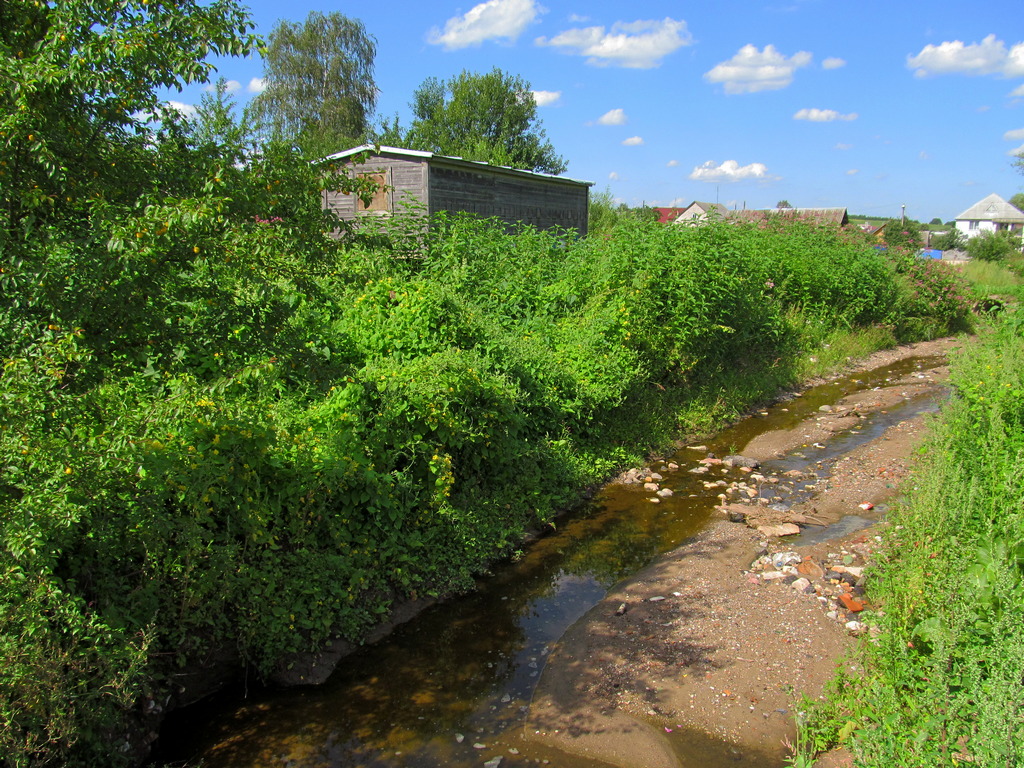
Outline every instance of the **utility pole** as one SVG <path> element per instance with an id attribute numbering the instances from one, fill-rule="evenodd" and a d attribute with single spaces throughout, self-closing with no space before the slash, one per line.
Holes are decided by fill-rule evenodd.
<path id="1" fill-rule="evenodd" d="M 901 206 L 901 224 L 905 224 L 906 218 L 905 213 L 906 205 L 904 204 L 902 205 Z"/>

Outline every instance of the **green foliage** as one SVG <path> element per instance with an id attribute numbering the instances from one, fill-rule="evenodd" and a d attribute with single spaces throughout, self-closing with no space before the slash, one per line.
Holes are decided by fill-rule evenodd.
<path id="1" fill-rule="evenodd" d="M 203 5 L 193 0 L 170 3 L 144 0 L 80 2 L 49 4 L 25 0 L 8 0 L 0 9 L 0 74 L 6 86 L 0 92 L 0 232 L 6 237 L 30 233 L 45 223 L 88 214 L 85 208 L 99 200 L 129 202 L 149 190 L 150 158 L 145 150 L 149 139 L 138 117 L 161 112 L 158 89 L 178 89 L 185 84 L 204 81 L 212 70 L 207 55 L 246 55 L 254 52 L 256 39 L 246 33 L 250 26 L 242 8 L 230 0 Z"/>
<path id="2" fill-rule="evenodd" d="M 973 292 L 958 270 L 950 265 L 937 260 L 897 254 L 894 258 L 896 270 L 903 285 L 896 314 L 897 337 L 902 338 L 933 338 L 951 333 L 964 331 L 969 328 Z"/>
<path id="3" fill-rule="evenodd" d="M 1008 202 L 1013 206 L 1019 210 L 1024 211 L 1024 192 L 1018 192 L 1009 198 Z"/>
<path id="4" fill-rule="evenodd" d="M 967 254 L 970 258 L 984 261 L 1003 262 L 1020 253 L 1021 245 L 1021 238 L 1019 234 L 1005 230 L 997 232 L 983 232 L 969 239 L 966 245 Z"/>
<path id="5" fill-rule="evenodd" d="M 941 235 L 933 239 L 932 244 L 934 248 L 945 251 L 948 250 L 962 250 L 966 246 L 967 240 L 966 235 L 960 230 L 954 226 Z"/>
<path id="6" fill-rule="evenodd" d="M 281 20 L 271 33 L 264 54 L 266 65 L 265 88 L 253 101 L 251 110 L 268 135 L 275 140 L 293 142 L 310 158 L 323 157 L 363 143 L 378 94 L 373 75 L 376 43 L 361 22 L 334 11 L 324 14 L 314 10 L 301 24 Z"/>
<path id="7" fill-rule="evenodd" d="M 897 250 L 914 251 L 921 247 L 922 241 L 920 225 L 915 221 L 908 219 L 902 221 L 894 219 L 889 219 L 884 226 L 884 241 L 889 248 Z"/>
<path id="8" fill-rule="evenodd" d="M 428 77 L 415 92 L 411 105 L 415 118 L 406 132 L 400 129 L 396 118 L 390 125 L 384 124 L 377 138 L 379 143 L 423 150 L 511 167 L 555 174 L 563 173 L 568 166 L 545 137 L 529 82 L 496 68 L 489 73 L 481 74 L 464 71 L 446 81 Z"/>
<path id="9" fill-rule="evenodd" d="M 1018 765 L 1021 761 L 1020 683 L 1024 660 L 1024 630 L 1018 617 L 1024 608 L 1024 543 L 1021 508 L 1024 488 L 1017 468 L 1024 448 L 1024 342 L 1020 317 L 1012 312 L 955 358 L 950 376 L 957 395 L 946 405 L 928 440 L 912 494 L 892 513 L 886 548 L 889 555 L 878 564 L 872 580 L 872 600 L 886 609 L 873 618 L 881 630 L 878 642 L 863 649 L 864 673 L 837 680 L 824 716 L 815 718 L 819 727 L 828 721 L 853 724 L 846 731 L 859 764 L 903 766 L 971 764 L 985 766 Z M 838 730 L 829 728 L 833 744 Z"/>
<path id="10" fill-rule="evenodd" d="M 628 220 L 642 220 L 657 221 L 657 212 L 650 208 L 645 207 L 637 208 L 630 208 L 624 203 L 616 204 L 609 188 L 601 192 L 591 192 L 589 197 L 588 216 L 588 235 L 597 237 L 607 235 L 620 224 Z"/>

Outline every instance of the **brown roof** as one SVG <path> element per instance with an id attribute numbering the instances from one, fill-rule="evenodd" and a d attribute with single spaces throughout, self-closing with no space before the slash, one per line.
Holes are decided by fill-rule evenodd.
<path id="1" fill-rule="evenodd" d="M 773 209 L 748 209 L 729 212 L 729 218 L 737 220 L 754 222 L 767 220 L 772 217 L 784 217 L 840 227 L 849 224 L 847 209 L 843 208 L 775 208 Z"/>
<path id="2" fill-rule="evenodd" d="M 686 208 L 674 207 L 653 207 L 653 210 L 659 214 L 658 223 L 667 223 L 675 220 Z"/>

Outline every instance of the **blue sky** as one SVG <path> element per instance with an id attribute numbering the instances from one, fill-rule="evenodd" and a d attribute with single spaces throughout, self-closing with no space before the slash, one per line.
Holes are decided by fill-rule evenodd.
<path id="1" fill-rule="evenodd" d="M 747 208 L 771 207 L 784 198 L 797 207 L 847 207 L 851 213 L 896 217 L 904 204 L 909 217 L 947 221 L 993 191 L 1005 198 L 1024 190 L 1024 177 L 1012 165 L 1012 152 L 1024 150 L 1024 18 L 1019 1 L 998 0 L 982 3 L 808 0 L 627 3 L 572 0 L 515 0 L 352 3 L 254 0 L 249 5 L 258 33 L 268 34 L 279 19 L 302 21 L 310 11 L 337 12 L 361 20 L 378 45 L 374 78 L 380 91 L 377 117 L 397 116 L 408 125 L 411 94 L 428 77 L 447 78 L 464 70 L 484 73 L 496 67 L 530 81 L 549 140 L 568 162 L 568 176 L 593 182 L 629 205 L 686 205 L 694 199 Z M 232 81 L 238 101 L 249 99 L 263 72 L 260 58 L 217 60 L 218 74 Z M 202 91 L 196 87 L 170 97 L 184 105 L 197 103 Z"/>

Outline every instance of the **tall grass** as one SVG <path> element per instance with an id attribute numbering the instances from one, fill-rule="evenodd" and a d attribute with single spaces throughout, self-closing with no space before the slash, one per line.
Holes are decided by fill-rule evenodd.
<path id="1" fill-rule="evenodd" d="M 1024 621 L 1024 475 L 1019 471 L 1024 454 L 1024 317 L 1012 312 L 953 359 L 951 379 L 955 394 L 934 424 L 908 499 L 891 513 L 885 557 L 874 569 L 870 596 L 882 608 L 875 617 L 881 632 L 876 644 L 863 648 L 864 674 L 842 676 L 835 682 L 832 703 L 817 710 L 807 741 L 821 747 L 843 735 L 861 766 L 1016 766 L 1024 762 Z"/>
<path id="2" fill-rule="evenodd" d="M 980 260 L 973 260 L 964 264 L 961 269 L 964 276 L 972 285 L 975 295 L 979 298 L 985 298 L 991 296 L 1009 296 L 1020 298 L 1024 282 L 1019 273 L 1004 263 Z"/>

